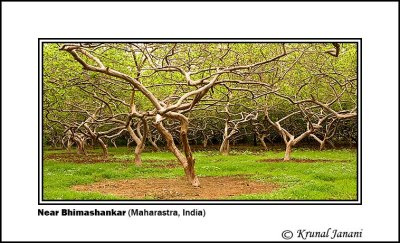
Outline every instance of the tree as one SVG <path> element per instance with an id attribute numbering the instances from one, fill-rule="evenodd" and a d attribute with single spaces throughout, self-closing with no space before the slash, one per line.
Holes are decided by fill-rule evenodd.
<path id="1" fill-rule="evenodd" d="M 334 139 L 334 121 L 345 121 L 357 117 L 357 105 L 356 98 L 357 88 L 356 45 L 349 43 L 163 43 L 57 43 L 45 45 L 44 56 L 44 108 L 46 115 L 44 122 L 49 143 L 60 136 L 71 145 L 76 144 L 80 153 L 84 154 L 87 141 L 99 144 L 103 149 L 103 155 L 108 156 L 107 146 L 110 142 L 116 146 L 115 139 L 122 138 L 135 143 L 135 164 L 141 165 L 141 154 L 147 142 L 158 150 L 157 142 L 162 138 L 166 146 L 175 156 L 182 166 L 189 182 L 196 187 L 200 184 L 195 172 L 195 161 L 190 144 L 201 142 L 205 148 L 210 141 L 221 143 L 220 152 L 228 154 L 230 145 L 236 141 L 249 141 L 248 136 L 256 136 L 266 149 L 265 138 L 271 138 L 279 133 L 285 143 L 288 160 L 292 148 L 304 139 L 310 137 L 321 143 Z"/>
<path id="2" fill-rule="evenodd" d="M 84 44 L 64 44 L 60 49 L 69 53 L 86 70 L 103 74 L 126 82 L 146 97 L 155 109 L 144 113 L 137 112 L 132 115 L 139 118 L 154 116 L 154 125 L 163 136 L 169 149 L 181 163 L 188 179 L 193 186 L 198 186 L 199 182 L 194 169 L 195 160 L 190 147 L 188 137 L 189 120 L 184 114 L 192 109 L 196 104 L 200 102 L 210 89 L 218 84 L 229 83 L 245 84 L 254 82 L 229 78 L 236 76 L 242 76 L 262 66 L 280 59 L 288 54 L 284 47 L 281 53 L 270 58 L 244 65 L 239 63 L 240 59 L 236 57 L 235 63 L 227 66 L 219 66 L 217 58 L 221 61 L 232 51 L 228 44 L 222 56 L 215 56 L 211 53 L 203 50 L 209 51 L 208 46 L 204 45 L 182 44 L 101 44 L 94 43 Z M 100 59 L 100 53 L 104 53 L 111 49 L 117 49 L 117 52 L 122 50 L 124 56 L 133 55 L 135 63 L 135 73 L 150 76 L 160 73 L 166 73 L 172 78 L 178 75 L 183 78 L 186 82 L 179 96 L 170 95 L 162 100 L 158 98 L 138 78 L 122 71 L 118 71 Z M 180 138 L 184 154 L 176 147 L 171 134 L 162 124 L 165 119 L 177 120 L 180 124 Z M 142 56 L 142 61 L 139 66 L 135 56 Z"/>

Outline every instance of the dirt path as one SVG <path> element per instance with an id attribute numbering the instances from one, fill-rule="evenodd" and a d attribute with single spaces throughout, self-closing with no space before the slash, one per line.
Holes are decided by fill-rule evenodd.
<path id="1" fill-rule="evenodd" d="M 233 196 L 244 194 L 269 193 L 279 187 L 276 184 L 259 182 L 250 180 L 244 177 L 234 176 L 224 177 L 204 177 L 200 178 L 201 182 L 201 187 L 197 188 L 190 185 L 185 178 L 164 179 L 158 178 L 119 180 L 108 180 L 86 185 L 78 185 L 73 187 L 74 190 L 85 192 L 97 192 L 105 194 L 110 194 L 130 199 L 146 199 L 169 200 L 205 200 L 228 199 Z"/>

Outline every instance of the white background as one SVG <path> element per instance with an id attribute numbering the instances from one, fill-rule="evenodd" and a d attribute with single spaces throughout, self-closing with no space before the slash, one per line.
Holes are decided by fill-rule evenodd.
<path id="1" fill-rule="evenodd" d="M 273 241 L 282 240 L 281 231 L 289 229 L 325 230 L 330 227 L 342 230 L 363 231 L 363 240 L 398 240 L 398 46 L 398 3 L 291 3 L 159 3 L 18 3 L 2 2 L 2 237 L 4 241 L 15 240 L 114 240 L 197 240 L 246 240 Z M 38 38 L 52 38 L 200 38 L 362 38 L 363 51 L 362 56 L 362 145 L 363 205 L 331 206 L 300 205 L 228 206 L 146 206 L 147 209 L 199 208 L 208 210 L 206 218 L 194 217 L 144 217 L 140 218 L 116 217 L 37 217 L 37 208 L 54 209 L 69 208 L 66 206 L 37 206 L 38 125 Z M 98 209 L 113 208 L 117 209 L 140 208 L 145 206 L 97 206 Z M 94 206 L 71 206 L 70 208 L 94 209 Z"/>

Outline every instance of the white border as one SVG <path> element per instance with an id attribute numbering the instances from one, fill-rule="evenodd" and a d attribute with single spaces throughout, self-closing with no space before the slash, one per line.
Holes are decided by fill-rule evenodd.
<path id="1" fill-rule="evenodd" d="M 399 241 L 399 235 L 399 139 L 398 135 L 399 121 L 399 2 L 374 2 L 1 2 L 2 34 L 2 188 L 2 240 L 7 241 L 73 241 L 205 241 L 284 241 L 281 236 L 282 230 L 304 228 L 310 230 L 326 230 L 329 226 L 345 230 L 364 230 L 362 241 Z M 101 37 L 106 36 L 115 38 L 130 37 L 162 38 L 195 37 L 247 38 L 262 37 L 300 38 L 305 37 L 362 37 L 362 89 L 363 93 L 362 136 L 362 205 L 293 205 L 289 207 L 282 205 L 221 206 L 217 205 L 193 206 L 133 206 L 127 205 L 105 206 L 37 206 L 38 132 L 38 91 L 38 37 L 44 37 Z M 87 209 L 122 209 L 135 208 L 158 209 L 180 209 L 184 207 L 206 209 L 208 215 L 204 218 L 160 218 L 66 217 L 37 217 L 38 208 L 53 210 L 64 208 Z M 341 239 L 351 241 L 357 239 Z"/>

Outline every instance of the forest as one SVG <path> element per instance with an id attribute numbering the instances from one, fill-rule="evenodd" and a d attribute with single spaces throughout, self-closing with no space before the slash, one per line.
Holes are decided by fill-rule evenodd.
<path id="1" fill-rule="evenodd" d="M 358 96 L 358 44 L 353 42 L 180 42 L 77 42 L 51 43 L 42 43 L 42 79 L 43 90 L 42 103 L 44 159 L 43 163 L 44 199 L 49 200 L 266 200 L 357 200 Z"/>

